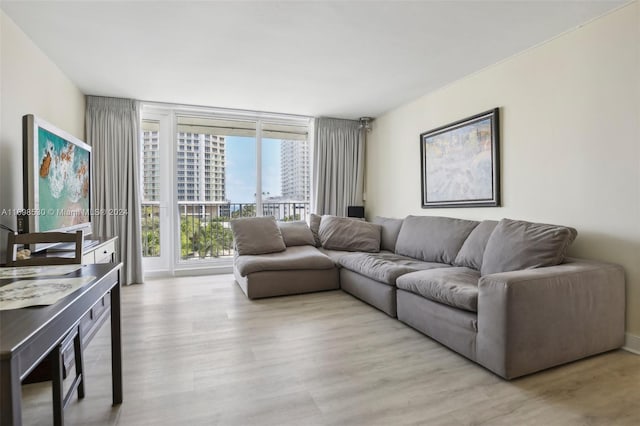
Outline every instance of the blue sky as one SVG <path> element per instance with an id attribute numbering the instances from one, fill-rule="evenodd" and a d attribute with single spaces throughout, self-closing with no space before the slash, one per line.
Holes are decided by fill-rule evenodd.
<path id="1" fill-rule="evenodd" d="M 226 136 L 226 191 L 228 199 L 233 203 L 251 203 L 255 202 L 257 172 L 256 171 L 256 138 L 248 137 Z M 280 147 L 281 141 L 277 139 L 262 139 L 262 191 L 270 193 L 264 196 L 277 196 L 281 194 L 280 166 Z"/>

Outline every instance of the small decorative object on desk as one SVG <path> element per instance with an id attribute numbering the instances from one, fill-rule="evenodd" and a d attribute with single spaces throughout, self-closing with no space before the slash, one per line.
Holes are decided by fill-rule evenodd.
<path id="1" fill-rule="evenodd" d="M 22 260 L 29 259 L 31 254 L 31 251 L 28 249 L 23 249 L 16 252 L 16 260 Z"/>

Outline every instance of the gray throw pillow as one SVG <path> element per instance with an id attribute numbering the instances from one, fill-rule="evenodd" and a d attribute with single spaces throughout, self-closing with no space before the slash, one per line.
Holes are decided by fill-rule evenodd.
<path id="1" fill-rule="evenodd" d="M 286 247 L 281 232 L 274 217 L 251 217 L 231 220 L 230 224 L 237 252 L 241 255 L 250 255 L 272 253 L 284 251 Z"/>
<path id="2" fill-rule="evenodd" d="M 372 252 L 380 252 L 381 226 L 363 221 L 343 217 L 329 216 L 322 216 L 319 231 L 319 235 L 323 248 L 333 250 Z"/>
<path id="3" fill-rule="evenodd" d="M 390 251 L 395 253 L 396 242 L 404 219 L 389 218 L 377 216 L 371 222 L 382 226 L 381 235 L 381 249 Z"/>
<path id="4" fill-rule="evenodd" d="M 315 246 L 315 241 L 312 233 L 306 222 L 302 221 L 298 221 L 294 222 L 278 222 L 278 226 L 280 229 L 284 242 L 287 247 L 307 245 Z"/>
<path id="5" fill-rule="evenodd" d="M 320 247 L 321 245 L 320 237 L 319 237 L 318 233 L 321 222 L 322 217 L 319 215 L 314 214 L 310 214 L 309 222 L 309 226 L 311 231 L 314 238 L 316 247 Z"/>
<path id="6" fill-rule="evenodd" d="M 459 266 L 471 268 L 479 271 L 481 269 L 485 248 L 490 237 L 498 222 L 493 220 L 485 220 L 478 225 L 469 235 L 458 253 L 454 262 L 454 266 Z"/>
<path id="7" fill-rule="evenodd" d="M 506 219 L 501 219 L 489 238 L 484 253 L 481 270 L 483 276 L 489 274 L 557 265 L 563 262 L 568 247 L 574 240 L 577 234 L 576 230 L 569 227 Z"/>
<path id="8" fill-rule="evenodd" d="M 452 264 L 466 239 L 479 222 L 445 217 L 431 216 L 410 216 L 404 219 L 396 244 L 396 254 L 402 255 L 429 262 Z"/>

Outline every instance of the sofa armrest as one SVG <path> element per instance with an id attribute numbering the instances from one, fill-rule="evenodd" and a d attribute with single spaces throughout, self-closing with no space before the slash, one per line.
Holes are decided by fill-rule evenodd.
<path id="1" fill-rule="evenodd" d="M 477 356 L 478 362 L 503 377 L 509 379 L 602 352 L 621 347 L 624 342 L 625 314 L 625 281 L 623 267 L 614 264 L 578 259 L 567 259 L 566 263 L 557 266 L 493 274 L 481 277 L 479 282 Z"/>

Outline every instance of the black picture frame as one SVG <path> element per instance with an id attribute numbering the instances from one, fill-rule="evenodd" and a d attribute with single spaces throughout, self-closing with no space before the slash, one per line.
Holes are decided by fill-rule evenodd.
<path id="1" fill-rule="evenodd" d="M 500 161 L 499 108 L 495 108 L 420 134 L 421 180 L 422 208 L 469 207 L 500 207 Z"/>

